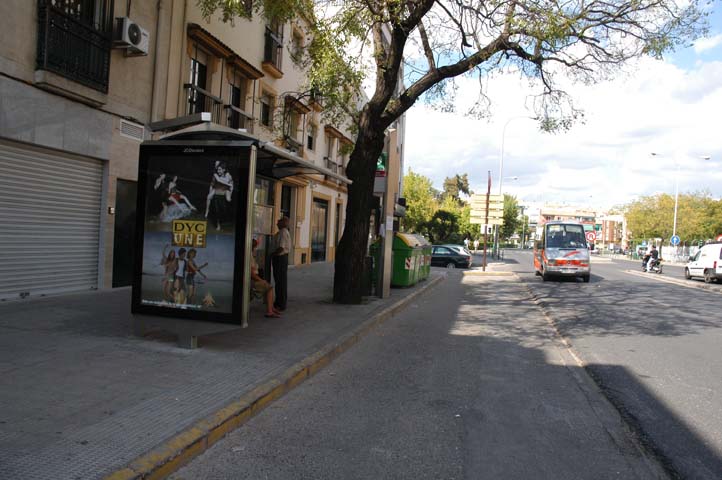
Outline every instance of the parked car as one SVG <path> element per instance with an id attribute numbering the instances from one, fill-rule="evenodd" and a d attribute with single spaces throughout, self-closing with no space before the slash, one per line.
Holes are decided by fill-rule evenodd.
<path id="1" fill-rule="evenodd" d="M 472 256 L 472 253 L 466 247 L 462 245 L 452 244 L 444 244 L 440 246 L 442 246 L 452 248 L 452 249 L 457 251 L 461 254 L 463 255 Z"/>
<path id="2" fill-rule="evenodd" d="M 471 266 L 472 262 L 472 255 L 468 251 L 464 253 L 465 248 L 463 246 L 445 245 L 433 245 L 432 247 L 431 266 L 445 267 L 450 269 L 457 268 L 467 268 Z"/>
<path id="3" fill-rule="evenodd" d="M 719 282 L 722 278 L 722 243 L 715 243 L 702 246 L 698 252 L 690 259 L 685 268 L 684 273 L 686 279 L 697 277 L 703 278 L 706 283 L 710 283 L 715 280 Z"/>

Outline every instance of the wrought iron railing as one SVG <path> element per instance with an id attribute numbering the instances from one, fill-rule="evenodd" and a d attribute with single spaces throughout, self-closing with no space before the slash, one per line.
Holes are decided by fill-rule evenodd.
<path id="1" fill-rule="evenodd" d="M 78 15 L 79 10 L 71 8 L 65 4 L 74 2 L 65 2 L 58 7 L 50 0 L 38 0 L 38 35 L 36 69 L 49 71 L 70 79 L 100 92 L 107 93 L 109 80 L 110 52 L 112 45 L 112 21 L 108 18 L 104 18 L 97 24 L 88 21 L 87 17 Z M 66 9 L 60 9 L 63 4 Z M 108 7 L 104 2 L 103 7 Z"/>
<path id="2" fill-rule="evenodd" d="M 225 115 L 224 114 L 225 125 L 231 128 L 238 129 L 245 129 L 250 132 L 252 132 L 253 122 L 252 116 L 234 105 L 224 105 Z"/>
<path id="3" fill-rule="evenodd" d="M 193 84 L 184 84 L 184 88 L 186 92 L 186 114 L 189 115 L 202 112 L 211 112 L 211 121 L 214 123 L 221 123 L 221 112 L 223 104 L 222 99 L 213 95 L 209 92 Z"/>
<path id="4" fill-rule="evenodd" d="M 339 173 L 338 172 L 339 165 L 333 160 L 328 157 L 324 157 L 325 163 L 325 167 L 335 173 Z"/>

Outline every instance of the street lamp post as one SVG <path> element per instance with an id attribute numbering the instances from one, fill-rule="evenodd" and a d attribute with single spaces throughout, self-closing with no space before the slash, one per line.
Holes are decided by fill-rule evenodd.
<path id="1" fill-rule="evenodd" d="M 674 205 L 673 224 L 673 228 L 672 237 L 676 236 L 677 217 L 678 207 L 678 191 L 679 175 L 680 163 L 675 156 L 675 200 Z M 712 158 L 708 155 L 698 157 L 706 161 Z M 660 156 L 662 155 L 657 153 L 652 151 L 651 156 Z"/>
<path id="2" fill-rule="evenodd" d="M 523 206 L 520 206 L 522 219 L 522 231 L 521 244 L 521 248 L 524 249 L 525 247 L 525 228 L 526 220 L 525 222 L 524 212 L 525 206 L 521 205 Z"/>
<path id="3" fill-rule="evenodd" d="M 521 115 L 523 116 L 515 116 L 508 119 L 503 126 L 500 156 L 499 175 L 499 195 L 503 195 L 502 189 L 503 183 L 503 167 L 504 157 L 505 135 L 506 129 L 510 122 L 517 119 L 529 119 L 536 120 L 536 117 L 531 117 Z M 495 248 L 497 255 L 497 259 L 499 256 L 499 228 L 498 224 L 495 228 L 494 242 Z M 515 179 L 517 177 L 512 177 Z"/>

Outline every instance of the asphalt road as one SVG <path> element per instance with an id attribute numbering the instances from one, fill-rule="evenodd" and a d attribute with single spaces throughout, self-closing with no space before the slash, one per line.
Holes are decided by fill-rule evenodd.
<path id="1" fill-rule="evenodd" d="M 421 297 L 400 314 L 382 324 L 320 372 L 258 414 L 171 477 L 176 480 L 267 479 L 513 479 L 553 480 L 658 479 L 660 470 L 632 440 L 619 415 L 565 347 L 525 285 L 514 276 L 500 277 L 471 276 L 455 269 L 439 286 Z"/>
<path id="2" fill-rule="evenodd" d="M 666 265 L 663 275 L 647 274 L 635 275 L 626 271 L 640 271 L 640 262 L 593 260 L 591 284 L 584 284 L 579 281 L 544 282 L 533 274 L 531 251 L 506 251 L 506 258 L 555 321 L 559 330 L 586 364 L 589 372 L 650 450 L 654 452 L 673 477 L 689 479 L 721 479 L 722 473 L 722 285 L 712 285 L 712 291 L 686 287 L 703 285 L 698 281 L 684 280 L 682 266 Z M 671 278 L 678 283 L 664 282 Z"/>

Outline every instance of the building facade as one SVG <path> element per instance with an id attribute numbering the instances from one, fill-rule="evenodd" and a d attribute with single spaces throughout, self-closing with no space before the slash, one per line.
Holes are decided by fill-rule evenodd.
<path id="1" fill-rule="evenodd" d="M 99 0 L 5 0 L 0 6 L 5 41 L 0 46 L 0 222 L 7 227 L 0 234 L 0 298 L 7 299 L 66 291 L 122 286 L 130 284 L 139 144 L 143 141 L 158 138 L 174 125 L 190 124 L 202 113 L 211 114 L 211 121 L 276 145 L 286 153 L 343 176 L 353 142 L 347 126 L 324 124 L 322 98 L 307 89 L 305 73 L 292 59 L 305 45 L 307 32 L 303 19 L 282 24 L 257 16 L 228 23 L 204 20 L 194 0 L 161 0 L 150 2 Z M 257 224 L 253 233 L 267 250 L 277 217 L 289 216 L 293 246 L 290 262 L 297 265 L 334 260 L 336 244 L 342 235 L 347 197 L 345 184 L 333 176 L 292 169 L 275 177 L 257 176 L 255 195 Z"/>

